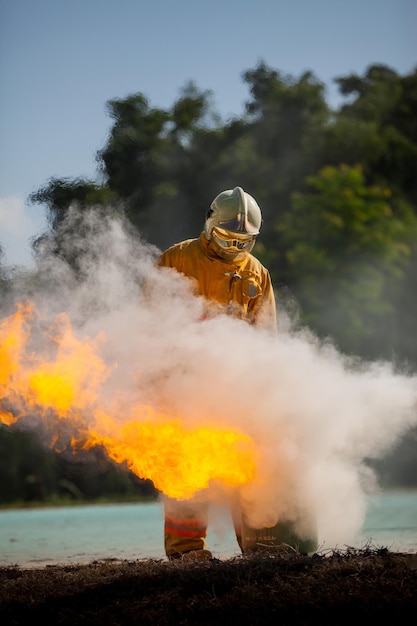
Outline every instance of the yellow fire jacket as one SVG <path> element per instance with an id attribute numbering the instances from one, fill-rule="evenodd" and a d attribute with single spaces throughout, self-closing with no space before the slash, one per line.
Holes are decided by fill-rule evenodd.
<path id="1" fill-rule="evenodd" d="M 270 274 L 257 258 L 248 253 L 241 261 L 227 262 L 218 257 L 212 249 L 203 231 L 197 239 L 191 239 L 175 244 L 162 253 L 158 260 L 158 265 L 173 268 L 187 277 L 195 281 L 196 294 L 206 297 L 207 302 L 206 318 L 219 314 L 224 313 L 247 321 L 251 324 L 276 332 L 276 304 Z"/>

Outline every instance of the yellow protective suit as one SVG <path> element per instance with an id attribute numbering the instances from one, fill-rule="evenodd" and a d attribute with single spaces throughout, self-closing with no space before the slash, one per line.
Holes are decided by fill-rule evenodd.
<path id="1" fill-rule="evenodd" d="M 206 317 L 211 317 L 223 313 L 245 320 L 249 323 L 276 333 L 276 309 L 274 293 L 269 272 L 254 256 L 248 253 L 239 261 L 227 262 L 217 256 L 211 244 L 202 232 L 198 239 L 190 239 L 174 245 L 161 254 L 158 260 L 158 265 L 173 268 L 194 281 L 196 294 L 206 297 Z M 165 551 L 168 558 L 175 558 L 191 552 L 205 550 L 207 529 L 208 503 L 201 500 L 198 494 L 194 499 L 181 501 L 165 497 Z M 238 544 L 242 550 L 239 510 L 231 503 L 232 515 Z"/>
<path id="2" fill-rule="evenodd" d="M 176 244 L 169 248 L 159 257 L 158 264 L 162 266 L 174 268 L 179 272 L 194 280 L 196 293 L 203 296 L 207 299 L 207 318 L 220 313 L 225 313 L 246 320 L 253 325 L 276 331 L 276 309 L 274 293 L 269 272 L 252 254 L 247 254 L 241 261 L 227 262 L 216 255 L 204 233 L 197 239 L 190 239 Z"/>

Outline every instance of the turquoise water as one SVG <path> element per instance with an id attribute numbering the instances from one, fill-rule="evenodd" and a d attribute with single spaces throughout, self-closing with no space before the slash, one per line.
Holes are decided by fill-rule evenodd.
<path id="1" fill-rule="evenodd" d="M 106 505 L 54 508 L 8 510 L 0 512 L 0 566 L 16 564 L 25 567 L 40 567 L 60 563 L 79 563 L 111 558 L 133 560 L 144 558 L 163 559 L 163 509 L 159 502 L 144 504 Z M 417 492 L 391 492 L 370 498 L 366 519 L 362 530 L 360 547 L 368 542 L 375 546 L 387 547 L 394 551 L 417 552 Z M 219 558 L 228 558 L 239 555 L 228 511 L 217 510 L 209 528 L 207 547 Z"/>

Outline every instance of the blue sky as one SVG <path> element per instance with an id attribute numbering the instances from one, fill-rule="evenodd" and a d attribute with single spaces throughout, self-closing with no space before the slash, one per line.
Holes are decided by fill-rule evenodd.
<path id="1" fill-rule="evenodd" d="M 106 101 L 140 91 L 147 96 L 151 106 L 170 107 L 188 80 L 193 80 L 201 90 L 212 90 L 214 105 L 224 119 L 242 113 L 244 102 L 250 97 L 241 75 L 262 60 L 275 69 L 296 78 L 309 69 L 327 86 L 327 101 L 335 107 L 339 101 L 333 78 L 354 73 L 363 74 L 372 63 L 384 63 L 401 74 L 410 73 L 417 66 L 417 0 L 242 0 L 175 0 L 0 0 L 0 239 L 8 264 L 30 264 L 30 237 L 45 230 L 45 212 L 41 206 L 27 206 L 27 196 L 53 177 L 96 177 L 95 152 L 104 146 L 111 122 L 106 112 Z"/>

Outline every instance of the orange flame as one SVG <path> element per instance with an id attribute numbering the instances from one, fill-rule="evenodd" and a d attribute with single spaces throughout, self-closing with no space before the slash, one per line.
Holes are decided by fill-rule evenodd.
<path id="1" fill-rule="evenodd" d="M 198 491 L 209 487 L 212 481 L 218 482 L 228 486 L 237 486 L 245 484 L 253 479 L 255 473 L 254 450 L 251 439 L 242 433 L 232 430 L 206 425 L 193 428 L 184 428 L 179 421 L 159 413 L 150 407 L 139 407 L 137 411 L 139 415 L 145 410 L 147 415 L 140 420 L 133 417 L 121 426 L 117 426 L 115 421 L 108 415 L 96 415 L 96 426 L 99 430 L 90 429 L 89 438 L 84 445 L 88 448 L 98 444 L 104 446 L 109 457 L 119 463 L 126 462 L 128 466 L 136 475 L 151 479 L 156 487 L 171 497 L 180 498 L 188 498 Z"/>
<path id="2" fill-rule="evenodd" d="M 17 308 L 17 312 L 3 321 L 0 326 L 0 399 L 6 398 L 10 395 L 16 394 L 19 395 L 22 390 L 19 382 L 20 378 L 18 373 L 20 361 L 30 332 L 27 325 L 30 320 L 31 312 L 31 307 L 27 304 L 25 305 L 19 304 Z M 3 410 L 0 405 L 0 418 L 2 422 L 8 425 L 16 421 L 16 417 L 9 411 Z"/>
<path id="3" fill-rule="evenodd" d="M 246 484 L 254 479 L 256 471 L 256 449 L 250 437 L 236 430 L 221 427 L 206 420 L 196 428 L 182 426 L 180 417 L 162 414 L 152 407 L 143 405 L 130 407 L 128 415 L 122 420 L 123 411 L 114 398 L 111 412 L 100 404 L 101 387 L 109 377 L 111 370 L 97 354 L 98 345 L 105 339 L 101 334 L 94 340 L 77 338 L 66 315 L 58 315 L 53 324 L 48 326 L 39 347 L 39 336 L 32 337 L 34 324 L 39 322 L 39 315 L 30 304 L 18 305 L 17 312 L 0 323 L 0 421 L 7 425 L 12 425 L 22 420 L 41 418 L 43 428 L 47 430 L 51 445 L 59 450 L 63 433 L 69 434 L 73 445 L 87 449 L 97 445 L 103 446 L 110 458 L 118 463 L 125 463 L 138 477 L 152 480 L 156 488 L 174 498 L 187 498 L 216 482 L 232 487 Z"/>

